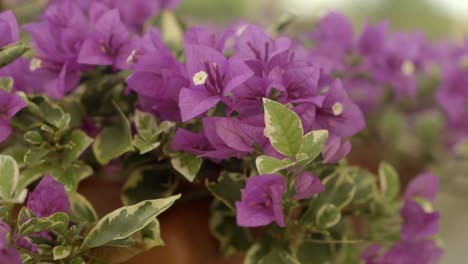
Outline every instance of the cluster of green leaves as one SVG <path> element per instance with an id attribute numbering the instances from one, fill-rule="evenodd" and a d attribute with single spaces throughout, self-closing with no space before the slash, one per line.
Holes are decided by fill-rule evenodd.
<path id="1" fill-rule="evenodd" d="M 14 208 L 16 204 L 23 204 L 27 191 L 20 183 L 28 176 L 20 172 L 17 162 L 10 156 L 0 154 L 0 220 L 8 223 L 17 235 L 11 237 L 13 246 L 18 239 L 25 239 L 33 246 L 37 248 L 37 252 L 22 248 L 18 248 L 22 254 L 24 263 L 70 263 L 74 264 L 95 263 L 121 263 L 147 249 L 164 244 L 160 236 L 159 223 L 155 217 L 167 210 L 181 195 L 172 196 L 167 198 L 143 201 L 133 205 L 120 208 L 99 219 L 92 205 L 82 196 L 78 193 L 73 191 L 68 192 L 72 210 L 70 214 L 58 212 L 48 217 L 37 217 L 26 207 L 22 207 L 18 215 L 14 215 Z"/>
<path id="2" fill-rule="evenodd" d="M 249 175 L 239 172 L 223 172 L 216 182 L 207 182 L 208 189 L 217 198 L 212 207 L 213 216 L 210 225 L 212 233 L 220 241 L 222 253 L 229 255 L 239 251 L 245 251 L 248 247 L 245 263 L 305 263 L 309 264 L 336 263 L 341 259 L 345 259 L 347 263 L 359 263 L 359 249 L 372 239 L 393 239 L 398 230 L 388 230 L 380 233 L 378 238 L 375 231 L 387 221 L 394 221 L 399 202 L 397 198 L 399 193 L 399 178 L 392 166 L 386 163 L 381 164 L 378 176 L 360 168 L 344 164 L 338 165 L 322 163 L 321 153 L 329 132 L 323 130 L 312 131 L 304 135 L 303 127 L 298 116 L 286 106 L 264 98 L 265 122 L 265 134 L 278 152 L 284 155 L 285 159 L 279 159 L 265 155 L 258 156 L 255 161 L 257 171 L 251 171 Z M 275 173 L 285 177 L 287 189 L 283 198 L 283 207 L 286 217 L 286 227 L 282 229 L 274 224 L 267 226 L 263 232 L 253 236 L 250 230 L 238 227 L 235 222 L 235 202 L 241 199 L 240 189 L 245 185 L 246 176 L 254 177 L 258 174 L 270 174 Z M 291 198 L 295 195 L 294 181 L 297 175 L 305 171 L 321 178 L 326 190 L 308 199 L 297 201 Z M 362 218 L 369 223 L 367 228 L 359 233 L 354 228 L 355 221 Z"/>

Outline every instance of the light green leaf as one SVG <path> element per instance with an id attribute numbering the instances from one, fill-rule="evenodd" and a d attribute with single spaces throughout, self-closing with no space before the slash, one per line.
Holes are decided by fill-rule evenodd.
<path id="1" fill-rule="evenodd" d="M 30 49 L 28 46 L 20 43 L 16 43 L 1 48 L 0 51 L 0 68 L 2 68 L 15 60 L 20 57 L 27 51 Z"/>
<path id="2" fill-rule="evenodd" d="M 133 151 L 133 145 L 130 126 L 129 122 L 122 111 L 118 107 L 114 102 L 114 106 L 118 109 L 118 119 L 115 124 L 104 128 L 101 132 L 97 137 L 93 145 L 93 151 L 96 158 L 98 162 L 104 165 L 105 164 L 129 151 Z"/>
<path id="3" fill-rule="evenodd" d="M 260 174 L 270 174 L 287 168 L 294 164 L 294 163 L 281 160 L 271 157 L 263 155 L 256 158 L 256 166 L 259 173 Z"/>
<path id="4" fill-rule="evenodd" d="M 280 153 L 289 157 L 295 157 L 298 152 L 302 142 L 303 133 L 303 128 L 300 119 L 295 112 L 277 102 L 264 98 L 263 100 L 263 104 L 265 111 L 265 136 L 268 137 L 274 148 Z"/>
<path id="5" fill-rule="evenodd" d="M 53 259 L 56 260 L 60 260 L 66 258 L 70 255 L 71 251 L 71 246 L 66 246 L 58 245 L 60 246 L 55 246 L 53 249 Z"/>
<path id="6" fill-rule="evenodd" d="M 23 236 L 33 233 L 44 231 L 54 231 L 61 235 L 66 236 L 69 222 L 69 218 L 67 214 L 59 212 L 48 217 L 42 218 L 32 218 L 21 224 L 19 228 L 20 235 Z"/>
<path id="7" fill-rule="evenodd" d="M 275 248 L 272 250 L 265 256 L 260 260 L 259 264 L 301 264 L 299 261 L 288 252 L 286 250 L 278 248 Z"/>
<path id="8" fill-rule="evenodd" d="M 303 136 L 302 142 L 301 146 L 299 150 L 299 154 L 306 154 L 307 158 L 300 165 L 305 166 L 316 159 L 322 151 L 324 144 L 328 137 L 328 130 L 316 130 L 310 132 Z"/>
<path id="9" fill-rule="evenodd" d="M 50 151 L 50 150 L 40 147 L 33 147 L 25 154 L 24 159 L 24 161 L 27 165 L 32 166 L 38 165 L 44 162 L 45 160 L 45 158 Z"/>
<path id="10" fill-rule="evenodd" d="M 330 245 L 322 243 L 310 242 L 306 241 L 299 246 L 297 252 L 297 257 L 302 264 L 329 264 L 333 263 L 333 256 Z"/>
<path id="11" fill-rule="evenodd" d="M 19 170 L 17 162 L 12 157 L 4 155 L 0 155 L 0 197 L 1 197 L 7 200 L 13 198 L 15 192 L 17 188 L 19 179 Z"/>
<path id="12" fill-rule="evenodd" d="M 336 225 L 341 219 L 341 212 L 339 208 L 332 204 L 323 204 L 318 210 L 316 217 L 316 224 L 319 229 L 328 229 Z"/>
<path id="13" fill-rule="evenodd" d="M 395 200 L 398 196 L 400 191 L 400 183 L 398 174 L 394 168 L 388 163 L 382 162 L 379 166 L 379 172 L 378 174 L 380 186 L 380 190 L 384 197 L 386 201 L 391 201 Z"/>
<path id="14" fill-rule="evenodd" d="M 94 208 L 91 204 L 85 197 L 80 194 L 76 192 L 69 192 L 68 194 L 70 201 L 71 207 L 70 220 L 77 223 L 81 223 L 86 222 L 91 223 L 97 221 L 98 219 L 97 213 L 95 212 Z"/>
<path id="15" fill-rule="evenodd" d="M 168 209 L 181 195 L 177 195 L 162 199 L 144 201 L 135 205 L 123 207 L 112 212 L 104 217 L 90 230 L 85 239 L 82 247 L 87 248 L 96 248 L 112 241 L 126 238 L 144 228 L 152 222 L 156 216 Z"/>
<path id="16" fill-rule="evenodd" d="M 175 126 L 175 124 L 171 122 L 165 121 L 158 125 L 157 121 L 153 114 L 149 113 L 142 112 L 137 110 L 135 113 L 135 126 L 137 130 L 137 135 L 135 135 L 133 142 L 135 146 L 140 152 L 140 154 L 144 154 L 160 146 L 159 137 L 160 134 L 166 132 L 171 128 Z"/>
<path id="17" fill-rule="evenodd" d="M 378 195 L 377 183 L 376 181 L 377 177 L 371 173 L 358 167 L 351 167 L 346 170 L 351 179 L 353 180 L 356 187 L 356 192 L 353 199 L 351 203 L 354 204 L 360 205 L 364 204 L 368 204 L 370 201 L 375 200 Z"/>
<path id="18" fill-rule="evenodd" d="M 149 142 L 142 139 L 140 135 L 135 135 L 135 137 L 133 141 L 134 146 L 138 149 L 140 154 L 144 154 L 149 152 L 157 148 L 161 145 L 161 142 L 157 141 L 158 140 L 153 141 L 149 141 Z"/>
<path id="19" fill-rule="evenodd" d="M 54 176 L 68 191 L 74 191 L 77 189 L 79 182 L 92 175 L 93 171 L 92 167 L 84 163 L 85 162 L 78 161 L 64 168 L 58 167 L 50 170 L 50 175 Z"/>
<path id="20" fill-rule="evenodd" d="M 176 156 L 171 159 L 171 164 L 173 168 L 188 180 L 188 181 L 193 182 L 193 181 L 197 175 L 201 167 L 202 163 L 202 159 L 198 158 L 193 155 L 186 153 L 180 153 L 180 154 Z"/>
<path id="21" fill-rule="evenodd" d="M 73 258 L 70 262 L 69 264 L 86 264 L 86 262 L 80 257 L 75 257 L 77 258 Z"/>
<path id="22" fill-rule="evenodd" d="M 133 171 L 122 189 L 121 199 L 124 205 L 128 205 L 135 204 L 142 201 L 160 198 L 165 198 L 173 194 L 178 185 L 178 176 L 172 171 L 168 165 L 164 164 L 144 166 Z"/>

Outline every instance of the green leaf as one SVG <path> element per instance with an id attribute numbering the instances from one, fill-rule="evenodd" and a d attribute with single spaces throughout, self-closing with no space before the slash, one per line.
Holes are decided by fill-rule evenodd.
<path id="1" fill-rule="evenodd" d="M 180 153 L 180 154 L 176 156 L 171 159 L 171 164 L 173 168 L 188 180 L 188 181 L 193 182 L 197 175 L 201 167 L 202 163 L 202 159 L 198 158 L 191 154 L 185 153 Z"/>
<path id="2" fill-rule="evenodd" d="M 53 166 L 50 164 L 41 164 L 35 166 L 29 167 L 29 166 L 24 169 L 21 174 L 19 180 L 18 185 L 18 189 L 23 189 L 27 187 L 32 183 L 39 179 L 53 169 Z"/>
<path id="3" fill-rule="evenodd" d="M 42 143 L 43 141 L 43 139 L 40 133 L 36 131 L 27 131 L 24 135 L 25 140 L 29 143 L 33 145 L 38 145 Z"/>
<path id="4" fill-rule="evenodd" d="M 216 183 L 207 181 L 206 180 L 205 184 L 208 189 L 212 194 L 226 205 L 233 210 L 235 210 L 235 202 L 241 200 L 241 195 L 240 190 L 243 188 L 245 183 L 242 179 L 242 175 L 238 173 L 222 172 Z"/>
<path id="5" fill-rule="evenodd" d="M 0 155 L 0 197 L 6 200 L 12 199 L 17 188 L 19 179 L 19 170 L 17 162 L 12 157 L 4 155 Z"/>
<path id="6" fill-rule="evenodd" d="M 299 150 L 302 142 L 303 133 L 303 128 L 300 119 L 295 112 L 277 102 L 264 98 L 263 100 L 263 104 L 265 111 L 265 136 L 268 137 L 271 143 L 276 150 L 282 154 L 292 158 L 295 157 Z"/>
<path id="7" fill-rule="evenodd" d="M 347 170 L 349 176 L 354 182 L 356 188 L 356 192 L 353 199 L 351 203 L 359 205 L 367 204 L 371 201 L 376 199 L 378 195 L 377 183 L 376 181 L 377 177 L 371 173 L 367 171 L 357 167 L 351 167 Z"/>
<path id="8" fill-rule="evenodd" d="M 323 204 L 318 210 L 316 217 L 316 224 L 319 229 L 328 229 L 336 225 L 341 219 L 341 212 L 339 208 L 332 204 Z"/>
<path id="9" fill-rule="evenodd" d="M 63 162 L 67 163 L 71 163 L 78 159 L 85 150 L 90 146 L 93 141 L 93 139 L 89 137 L 86 133 L 80 130 L 73 130 L 65 139 L 65 140 L 69 146 L 69 148 L 63 152 Z"/>
<path id="10" fill-rule="evenodd" d="M 82 246 L 84 248 L 96 248 L 112 241 L 126 238 L 144 228 L 152 222 L 156 216 L 168 209 L 181 195 L 177 195 L 162 199 L 144 201 L 135 205 L 123 207 L 112 212 L 104 217 L 90 230 L 85 239 Z"/>
<path id="11" fill-rule="evenodd" d="M 94 208 L 90 202 L 86 198 L 80 194 L 76 192 L 68 192 L 68 196 L 70 200 L 71 207 L 70 220 L 77 223 L 81 223 L 85 222 L 90 223 L 97 221 L 98 219 L 97 213 L 95 212 Z"/>
<path id="12" fill-rule="evenodd" d="M 122 111 L 118 107 L 114 102 L 114 106 L 118 109 L 118 119 L 115 124 L 104 128 L 101 132 L 97 137 L 93 145 L 93 151 L 96 158 L 99 163 L 104 165 L 105 164 L 129 151 L 133 151 L 133 145 L 130 124 Z"/>
<path id="13" fill-rule="evenodd" d="M 380 190 L 384 197 L 386 201 L 391 201 L 395 200 L 398 196 L 400 191 L 400 183 L 398 174 L 394 168 L 388 163 L 382 162 L 379 166 L 379 172 L 378 174 L 380 186 Z"/>
<path id="14" fill-rule="evenodd" d="M 40 147 L 33 147 L 25 154 L 24 158 L 24 162 L 28 165 L 31 166 L 35 166 L 40 164 L 44 162 L 45 160 L 45 158 L 50 151 L 50 150 Z"/>
<path id="15" fill-rule="evenodd" d="M 221 253 L 225 256 L 231 255 L 237 252 L 244 252 L 251 246 L 251 239 L 248 229 L 240 227 L 237 225 L 235 212 L 229 208 L 219 200 L 214 200 L 211 209 L 211 217 L 209 223 L 210 233 L 218 240 Z"/>
<path id="16" fill-rule="evenodd" d="M 142 139 L 140 135 L 136 135 L 133 141 L 134 146 L 138 149 L 140 154 L 144 154 L 149 152 L 157 148 L 161 145 L 161 142 L 157 141 L 158 140 L 153 141 L 149 141 L 149 142 Z"/>
<path id="17" fill-rule="evenodd" d="M 25 222 L 20 225 L 19 230 L 21 237 L 26 235 L 43 231 L 54 231 L 61 235 L 66 236 L 69 222 L 69 218 L 67 214 L 59 212 L 48 217 L 42 218 L 32 218 Z"/>
<path id="18" fill-rule="evenodd" d="M 273 250 L 272 250 L 265 256 L 260 260 L 259 264 L 301 264 L 297 259 L 290 254 L 290 253 L 283 249 L 274 248 Z"/>
<path id="19" fill-rule="evenodd" d="M 59 260 L 67 258 L 70 255 L 71 251 L 71 246 L 66 246 L 58 245 L 60 246 L 55 246 L 53 249 L 53 259 L 55 260 Z"/>
<path id="20" fill-rule="evenodd" d="M 330 175 L 323 180 L 323 184 L 325 185 L 325 190 L 319 194 L 310 202 L 309 206 L 306 210 L 300 220 L 304 223 L 309 223 L 315 220 L 315 216 L 320 208 L 324 204 L 332 204 L 341 209 L 348 205 L 353 199 L 356 192 L 356 187 L 353 181 L 345 170 L 339 170 L 334 173 Z"/>
<path id="21" fill-rule="evenodd" d="M 1 48 L 0 51 L 0 68 L 2 68 L 15 60 L 20 57 L 27 51 L 29 50 L 29 46 L 20 43 L 16 43 Z"/>
<path id="22" fill-rule="evenodd" d="M 72 259 L 69 264 L 86 264 L 86 262 L 80 257 L 76 257 Z"/>
<path id="23" fill-rule="evenodd" d="M 324 144 L 328 137 L 328 130 L 316 130 L 310 132 L 303 136 L 302 142 L 301 146 L 299 150 L 299 155 L 303 154 L 307 155 L 307 159 L 300 163 L 303 166 L 305 166 L 316 159 L 319 156 L 323 149 Z"/>
<path id="24" fill-rule="evenodd" d="M 77 189 L 79 182 L 92 175 L 93 171 L 92 167 L 84 163 L 85 162 L 78 161 L 64 168 L 60 167 L 57 167 L 50 170 L 50 174 L 56 178 L 61 184 L 65 186 L 66 189 L 70 191 L 74 191 Z"/>
<path id="25" fill-rule="evenodd" d="M 161 165 L 153 165 L 141 167 L 133 171 L 122 189 L 121 198 L 124 205 L 128 205 L 135 204 L 142 201 L 147 200 L 161 198 L 165 198 L 173 194 L 178 185 L 178 178 L 168 165 L 163 164 Z"/>
<path id="26" fill-rule="evenodd" d="M 99 247 L 92 250 L 90 255 L 95 258 L 107 264 L 122 263 L 143 252 L 155 247 L 165 245 L 160 235 L 160 225 L 158 220 L 154 219 L 153 221 L 140 231 L 125 239 L 113 241 L 105 246 Z"/>
<path id="27" fill-rule="evenodd" d="M 0 77 L 0 89 L 2 89 L 7 92 L 10 93 L 12 92 L 12 87 L 13 89 L 14 82 L 13 78 L 9 77 Z"/>
<path id="28" fill-rule="evenodd" d="M 165 121 L 158 125 L 156 120 L 153 114 L 149 113 L 142 112 L 137 110 L 135 113 L 135 125 L 137 132 L 134 139 L 134 144 L 140 152 L 140 154 L 146 153 L 160 146 L 159 137 L 160 134 L 166 132 L 171 128 L 175 126 L 175 124 L 171 122 Z"/>
<path id="29" fill-rule="evenodd" d="M 287 168 L 294 164 L 293 163 L 289 161 L 291 160 L 285 161 L 281 160 L 271 157 L 263 155 L 256 158 L 256 166 L 259 173 L 260 174 L 271 174 Z"/>

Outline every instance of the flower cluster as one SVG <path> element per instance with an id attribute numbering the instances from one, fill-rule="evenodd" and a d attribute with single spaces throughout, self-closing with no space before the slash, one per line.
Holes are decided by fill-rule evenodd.
<path id="1" fill-rule="evenodd" d="M 382 247 L 379 245 L 374 245 L 368 248 L 362 257 L 366 264 L 413 263 L 418 263 L 433 264 L 438 263 L 443 254 L 443 250 L 438 246 L 435 240 L 431 236 L 438 234 L 439 213 L 432 210 L 430 204 L 435 198 L 438 191 L 439 181 L 437 177 L 429 173 L 425 173 L 417 176 L 410 182 L 404 194 L 404 205 L 400 212 L 403 222 L 400 234 L 400 241 L 393 245 L 383 254 L 379 253 Z"/>

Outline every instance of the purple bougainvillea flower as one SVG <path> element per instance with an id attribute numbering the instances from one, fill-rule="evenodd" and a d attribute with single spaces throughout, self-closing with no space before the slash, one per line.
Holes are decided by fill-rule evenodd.
<path id="1" fill-rule="evenodd" d="M 57 182 L 56 180 L 49 176 L 44 176 L 35 189 L 30 194 L 27 201 L 27 208 L 37 216 L 40 217 L 47 217 L 55 213 L 59 212 L 70 213 L 70 202 L 64 186 Z"/>
<path id="2" fill-rule="evenodd" d="M 208 158 L 216 162 L 220 161 L 227 158 L 234 157 L 241 158 L 248 154 L 253 152 L 253 145 L 262 139 L 263 131 L 262 127 L 254 126 L 241 121 L 235 118 L 217 117 L 203 118 L 203 133 L 196 134 L 184 129 L 178 129 L 174 138 L 172 145 L 173 149 L 183 151 L 202 157 Z"/>
<path id="3" fill-rule="evenodd" d="M 79 79 L 79 72 L 90 68 L 89 66 L 78 64 L 77 59 L 79 51 L 84 40 L 88 35 L 88 20 L 85 14 L 79 5 L 75 1 L 67 0 L 55 1 L 47 7 L 39 22 L 30 23 L 25 25 L 24 28 L 31 36 L 31 41 L 36 53 L 36 57 L 30 63 L 31 77 L 28 86 L 33 87 L 39 87 L 36 91 L 41 91 L 55 98 L 61 98 L 64 94 L 77 86 Z"/>
<path id="4" fill-rule="evenodd" d="M 127 79 L 128 88 L 133 90 L 139 94 L 139 106 L 142 110 L 153 113 L 163 120 L 180 121 L 179 98 L 180 88 L 189 86 L 189 82 L 185 68 L 170 52 L 163 43 L 157 30 L 151 30 L 142 38 L 141 47 L 137 52 L 141 54 L 134 57 L 133 72 Z"/>
<path id="5" fill-rule="evenodd" d="M 240 59 L 235 56 L 228 59 L 221 53 L 214 49 L 209 47 L 197 45 L 185 45 L 185 49 L 187 60 L 187 70 L 189 78 L 191 81 L 190 88 L 183 88 L 180 93 L 179 98 L 179 105 L 181 113 L 182 121 L 187 121 L 205 113 L 222 100 L 228 107 L 232 104 L 227 96 L 232 94 L 233 90 L 249 79 L 254 73 Z"/>
<path id="6" fill-rule="evenodd" d="M 222 53 L 224 50 L 227 39 L 233 34 L 232 30 L 228 30 L 221 34 L 217 34 L 205 28 L 201 27 L 192 27 L 185 33 L 184 38 L 184 45 L 193 45 L 206 46 L 214 49 Z"/>
<path id="7" fill-rule="evenodd" d="M 35 78 L 30 71 L 29 66 L 30 68 L 31 61 L 25 58 L 18 58 L 13 62 L 0 69 L 0 76 L 5 77 L 11 77 L 14 81 L 13 87 L 12 91 L 23 91 L 27 93 L 33 93 L 40 88 L 34 82 Z"/>
<path id="8" fill-rule="evenodd" d="M 345 71 L 345 67 L 346 57 L 354 51 L 354 46 L 353 31 L 351 22 L 344 16 L 335 12 L 331 12 L 320 20 L 317 25 L 317 30 L 312 33 L 311 36 L 314 41 L 315 46 L 311 54 L 311 60 L 319 65 L 324 69 L 326 73 L 330 73 L 338 71 Z"/>
<path id="9" fill-rule="evenodd" d="M 115 8 L 119 10 L 123 23 L 134 32 L 142 32 L 145 24 L 151 17 L 155 16 L 164 9 L 174 9 L 180 4 L 180 0 L 134 0 L 130 1 L 126 0 L 102 0 L 105 4 L 111 8 Z"/>
<path id="10" fill-rule="evenodd" d="M 11 133 L 12 129 L 9 123 L 12 117 L 23 108 L 27 105 L 22 98 L 18 95 L 14 93 L 10 94 L 2 89 L 0 89 L 0 143 L 7 139 Z"/>
<path id="11" fill-rule="evenodd" d="M 412 200 L 405 200 L 405 203 L 403 207 L 400 212 L 402 217 L 404 221 L 401 231 L 401 235 L 402 239 L 410 239 L 420 237 L 425 237 L 433 235 L 438 232 L 439 212 L 426 213 L 422 207 L 416 202 Z"/>
<path id="12" fill-rule="evenodd" d="M 325 163 L 334 163 L 339 161 L 349 154 L 351 150 L 351 143 L 347 140 L 343 141 L 343 139 L 339 137 L 332 135 L 330 135 L 326 141 L 324 145 L 324 147 L 322 151 L 322 155 Z"/>
<path id="13" fill-rule="evenodd" d="M 382 257 L 378 264 L 411 264 L 415 263 L 422 264 L 437 264 L 440 260 L 443 255 L 443 250 L 436 245 L 435 241 L 431 240 L 421 239 L 415 239 L 411 240 L 403 240 L 392 246 Z"/>
<path id="14" fill-rule="evenodd" d="M 346 138 L 354 135 L 365 128 L 365 121 L 363 113 L 359 108 L 348 96 L 343 88 L 340 80 L 336 80 L 327 88 L 325 88 L 323 104 L 316 109 L 315 118 L 312 128 L 315 130 L 318 129 L 327 129 L 331 134 Z"/>
<path id="15" fill-rule="evenodd" d="M 281 86 L 277 87 L 284 92 L 284 96 L 280 99 L 280 103 L 292 103 L 296 104 L 301 103 L 311 103 L 315 105 L 322 105 L 324 97 L 319 95 L 318 89 L 320 74 L 320 70 L 317 66 L 305 64 L 301 62 L 295 62 L 288 64 L 282 75 Z"/>
<path id="16" fill-rule="evenodd" d="M 306 199 L 311 197 L 323 191 L 324 191 L 324 186 L 319 178 L 305 172 L 303 172 L 299 174 L 295 180 L 295 190 L 296 192 L 293 198 L 296 200 Z"/>
<path id="17" fill-rule="evenodd" d="M 432 202 L 435 198 L 439 190 L 439 178 L 431 173 L 422 173 L 413 178 L 410 182 L 406 188 L 404 195 L 405 199 L 417 198 L 417 197 L 425 199 Z"/>
<path id="18" fill-rule="evenodd" d="M 80 50 L 78 58 L 78 62 L 82 64 L 99 65 L 112 65 L 114 69 L 124 69 L 128 68 L 127 60 L 137 45 L 136 40 L 131 38 L 127 28 L 121 21 L 119 11 L 118 9 L 113 9 L 103 13 L 98 17 L 93 26 L 93 30 L 90 36 L 83 43 Z M 101 8 L 98 5 L 93 5 L 92 7 Z"/>
<path id="19" fill-rule="evenodd" d="M 265 226 L 275 221 L 281 227 L 285 227 L 285 222 L 282 204 L 282 198 L 285 192 L 286 185 L 283 177 L 279 175 L 270 174 L 268 175 L 260 175 L 251 177 L 247 180 L 246 187 L 241 191 L 242 197 L 241 201 L 236 202 L 237 216 L 237 223 L 239 226 L 250 227 Z"/>
<path id="20" fill-rule="evenodd" d="M 0 47 L 2 47 L 19 41 L 19 27 L 15 16 L 12 11 L 6 11 L 1 13 L 0 14 L 0 36 L 2 36 L 0 39 Z"/>
<path id="21" fill-rule="evenodd" d="M 281 67 L 282 64 L 287 63 L 288 55 L 288 50 L 291 46 L 291 40 L 286 37 L 281 37 L 275 40 L 270 37 L 263 29 L 254 25 L 244 25 L 240 30 L 241 33 L 236 42 L 236 55 L 240 57 L 255 73 L 256 75 L 261 77 L 268 74 L 276 67 Z"/>
<path id="22" fill-rule="evenodd" d="M 2 221 L 0 221 L 0 263 L 17 264 L 23 264 L 20 253 L 16 250 L 16 249 L 8 247 L 8 243 L 6 240 L 6 236 L 11 232 L 11 228 L 5 223 Z"/>

